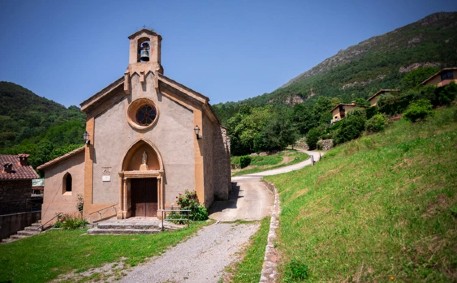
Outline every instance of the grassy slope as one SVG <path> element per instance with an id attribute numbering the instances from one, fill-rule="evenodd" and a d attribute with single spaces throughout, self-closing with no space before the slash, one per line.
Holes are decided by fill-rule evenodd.
<path id="1" fill-rule="evenodd" d="M 394 124 L 383 133 L 365 137 L 334 149 L 316 166 L 287 174 L 266 178 L 276 185 L 280 192 L 282 210 L 279 248 L 283 254 L 282 275 L 287 274 L 290 260 L 297 260 L 308 266 L 310 281 L 385 281 L 389 280 L 443 282 L 457 280 L 457 193 L 457 107 L 438 110 L 434 117 L 423 123 L 411 124 L 403 120 Z"/>

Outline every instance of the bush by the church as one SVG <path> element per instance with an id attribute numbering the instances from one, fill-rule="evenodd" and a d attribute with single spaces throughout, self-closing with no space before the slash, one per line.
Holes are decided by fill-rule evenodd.
<path id="1" fill-rule="evenodd" d="M 204 206 L 199 203 L 197 195 L 195 191 L 191 191 L 185 190 L 184 194 L 180 194 L 177 198 L 177 203 L 183 211 L 184 210 L 190 210 L 189 219 L 193 221 L 200 221 L 207 220 L 208 218 L 208 214 L 207 210 Z"/>

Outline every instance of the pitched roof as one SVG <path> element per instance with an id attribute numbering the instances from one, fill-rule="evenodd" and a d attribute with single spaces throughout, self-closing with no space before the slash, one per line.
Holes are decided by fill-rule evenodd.
<path id="1" fill-rule="evenodd" d="M 428 78 L 421 83 L 421 85 L 424 85 L 431 80 L 442 73 L 442 72 L 447 71 L 457 71 L 457 67 L 451 67 L 449 68 L 444 68 L 439 71 Z"/>
<path id="2" fill-rule="evenodd" d="M 203 108 L 211 118 L 221 124 L 210 104 L 209 103 L 209 98 L 196 91 L 165 76 L 161 74 L 157 74 L 159 83 L 166 85 L 182 93 L 194 101 L 198 104 L 203 106 Z M 80 105 L 83 112 L 87 112 L 90 108 L 95 107 L 113 95 L 113 91 L 118 88 L 124 84 L 124 75 L 110 84 L 106 87 L 84 101 Z M 41 171 L 41 166 L 44 166 L 45 164 L 42 165 L 37 168 Z"/>
<path id="3" fill-rule="evenodd" d="M 397 89 L 380 89 L 380 90 L 367 99 L 369 101 L 375 97 L 383 93 L 390 92 L 398 92 L 401 90 Z"/>
<path id="4" fill-rule="evenodd" d="M 84 152 L 85 146 L 80 147 L 66 154 L 56 158 L 41 165 L 37 167 L 38 170 L 42 170 L 45 168 L 58 163 L 77 154 L 81 152 Z"/>
<path id="5" fill-rule="evenodd" d="M 154 31 L 150 29 L 148 29 L 144 28 L 134 33 L 127 38 L 131 39 L 142 33 L 148 33 L 146 34 L 157 36 L 161 38 L 161 36 Z"/>
<path id="6" fill-rule="evenodd" d="M 5 180 L 23 180 L 39 178 L 39 175 L 35 171 L 30 165 L 21 165 L 20 157 L 29 157 L 25 154 L 21 154 L 19 155 L 0 155 L 0 166 L 1 164 L 0 173 L 0 180 L 4 181 Z M 8 165 L 6 164 L 11 164 L 11 170 L 5 171 L 4 165 Z"/>

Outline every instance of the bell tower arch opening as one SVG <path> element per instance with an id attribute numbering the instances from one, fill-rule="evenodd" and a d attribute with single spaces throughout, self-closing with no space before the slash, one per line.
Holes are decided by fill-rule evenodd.
<path id="1" fill-rule="evenodd" d="M 160 215 L 160 211 L 163 209 L 164 195 L 164 190 L 163 179 L 164 173 L 162 159 L 159 153 L 153 145 L 141 139 L 130 148 L 125 155 L 122 166 L 122 170 L 119 174 L 121 179 L 121 183 L 119 195 L 120 199 L 120 210 L 117 217 L 122 219 L 132 217 L 155 217 Z"/>
<path id="2" fill-rule="evenodd" d="M 138 41 L 137 45 L 138 50 L 137 54 L 138 54 L 137 62 L 148 62 L 150 59 L 151 44 L 149 38 L 140 38 Z"/>

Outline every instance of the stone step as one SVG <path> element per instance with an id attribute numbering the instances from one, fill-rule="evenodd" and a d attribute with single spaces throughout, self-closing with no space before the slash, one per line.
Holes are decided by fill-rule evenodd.
<path id="1" fill-rule="evenodd" d="M 142 230 L 153 229 L 159 229 L 161 228 L 154 224 L 125 224 L 107 223 L 100 223 L 95 226 L 99 229 L 138 229 Z"/>
<path id="2" fill-rule="evenodd" d="M 17 232 L 18 235 L 31 236 L 36 235 L 40 233 L 39 231 L 33 231 L 25 230 L 21 230 Z"/>
<path id="3" fill-rule="evenodd" d="M 42 231 L 41 226 L 32 226 L 34 225 L 26 227 L 25 226 L 24 230 L 31 231 L 41 232 Z"/>
<path id="4" fill-rule="evenodd" d="M 3 243 L 10 243 L 15 241 L 18 239 L 10 238 L 12 237 L 4 239 L 0 242 Z"/>
<path id="5" fill-rule="evenodd" d="M 134 229 L 124 228 L 120 229 L 110 228 L 105 228 L 101 229 L 97 228 L 93 228 L 88 230 L 88 234 L 119 234 L 148 234 L 157 233 L 161 232 L 161 229 L 156 226 L 155 227 L 154 229 Z"/>
<path id="6" fill-rule="evenodd" d="M 15 235 L 11 235 L 10 238 L 17 240 L 18 239 L 23 239 L 29 237 L 29 235 L 13 234 Z"/>
<path id="7" fill-rule="evenodd" d="M 39 227 L 41 230 L 41 224 L 42 226 L 41 222 L 42 221 L 36 223 L 32 223 L 31 226 L 34 227 Z"/>

